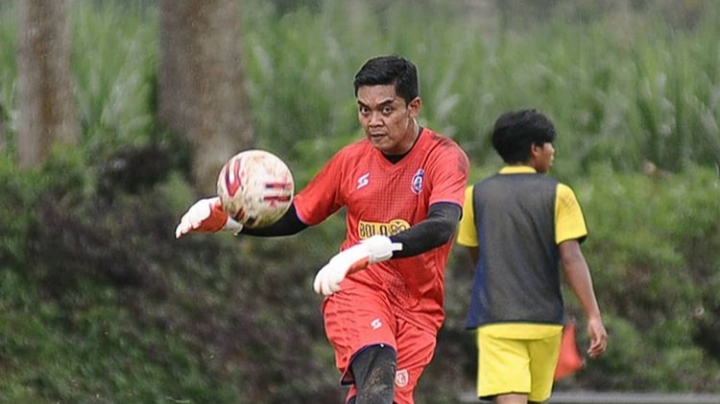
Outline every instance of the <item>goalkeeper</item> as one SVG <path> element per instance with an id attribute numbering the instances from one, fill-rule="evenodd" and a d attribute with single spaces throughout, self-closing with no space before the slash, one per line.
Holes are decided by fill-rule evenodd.
<path id="1" fill-rule="evenodd" d="M 217 197 L 198 201 L 183 217 L 176 231 L 177 238 L 192 231 L 216 231 L 225 230 L 248 235 L 269 237 L 294 234 L 308 227 L 319 224 L 342 208 L 346 208 L 347 234 L 341 249 L 316 275 L 313 286 L 316 292 L 325 296 L 322 309 L 326 334 L 335 349 L 336 364 L 341 374 L 341 383 L 350 386 L 347 398 L 349 404 L 388 403 L 413 404 L 413 392 L 423 371 L 434 355 L 437 333 L 443 321 L 444 274 L 456 227 L 461 215 L 468 172 L 468 157 L 454 141 L 419 125 L 416 120 L 421 108 L 416 67 L 409 61 L 399 56 L 382 56 L 368 60 L 355 75 L 354 85 L 359 120 L 366 137 L 341 149 L 295 198 L 289 211 L 276 224 L 260 229 L 246 229 L 223 213 Z"/>

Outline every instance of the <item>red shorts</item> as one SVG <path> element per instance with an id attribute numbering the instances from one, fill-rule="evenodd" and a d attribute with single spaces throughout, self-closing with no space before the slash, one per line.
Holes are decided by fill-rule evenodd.
<path id="1" fill-rule="evenodd" d="M 413 404 L 413 391 L 424 369 L 432 360 L 436 344 L 436 333 L 407 322 L 395 315 L 392 306 L 382 291 L 361 284 L 345 281 L 341 292 L 336 293 L 324 300 L 323 313 L 326 335 L 335 349 L 336 365 L 342 375 L 341 384 L 353 384 L 348 394 L 348 398 L 356 395 L 352 374 L 348 371 L 350 362 L 356 353 L 369 346 L 383 344 L 393 347 L 398 353 L 398 363 L 395 382 L 395 393 L 394 402 L 398 404 Z"/>

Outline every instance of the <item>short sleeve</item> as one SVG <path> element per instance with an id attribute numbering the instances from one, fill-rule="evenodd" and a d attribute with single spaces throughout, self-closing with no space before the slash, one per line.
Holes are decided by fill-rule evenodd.
<path id="1" fill-rule="evenodd" d="M 467 183 L 469 168 L 469 162 L 467 157 L 463 150 L 454 142 L 446 141 L 442 143 L 444 147 L 434 154 L 435 163 L 431 172 L 433 187 L 432 193 L 430 197 L 429 204 L 441 202 L 449 202 L 462 206 L 465 194 L 465 188 Z"/>
<path id="2" fill-rule="evenodd" d="M 586 238 L 588 232 L 583 214 L 577 198 L 572 189 L 563 184 L 558 184 L 557 188 L 555 208 L 555 220 L 556 242 L 558 244 L 568 240 L 576 239 L 581 242 Z"/>
<path id="3" fill-rule="evenodd" d="M 477 235 L 474 215 L 473 202 L 473 186 L 468 186 L 465 191 L 465 200 L 463 206 L 463 214 L 458 227 L 457 243 L 469 247 L 477 247 L 478 245 Z"/>
<path id="4" fill-rule="evenodd" d="M 338 154 L 328 162 L 308 184 L 301 192 L 296 195 L 293 201 L 299 219 L 304 223 L 311 226 L 316 225 L 323 221 L 342 207 L 343 203 L 340 194 L 340 182 L 342 166 L 340 163 L 340 158 Z"/>

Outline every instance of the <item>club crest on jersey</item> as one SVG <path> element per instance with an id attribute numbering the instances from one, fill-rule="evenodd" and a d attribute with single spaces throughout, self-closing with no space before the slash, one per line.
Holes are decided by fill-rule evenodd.
<path id="1" fill-rule="evenodd" d="M 409 381 L 409 375 L 407 369 L 401 369 L 396 372 L 395 379 L 395 384 L 399 387 L 405 387 L 408 385 Z"/>
<path id="2" fill-rule="evenodd" d="M 413 193 L 418 194 L 422 191 L 423 184 L 424 170 L 421 168 L 417 170 L 417 171 L 413 176 L 411 182 L 411 189 Z"/>

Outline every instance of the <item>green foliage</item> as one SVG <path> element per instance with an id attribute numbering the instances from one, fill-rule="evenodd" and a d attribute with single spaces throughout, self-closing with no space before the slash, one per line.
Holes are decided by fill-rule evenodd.
<path id="1" fill-rule="evenodd" d="M 718 124 L 718 49 L 713 38 L 717 32 L 718 4 L 707 1 L 692 28 L 682 30 L 669 27 L 678 12 L 694 13 L 691 9 L 660 14 L 650 4 L 646 13 L 633 14 L 618 3 L 605 9 L 590 1 L 576 8 L 560 6 L 555 18 L 547 16 L 543 24 L 529 24 L 529 29 L 500 23 L 492 17 L 461 8 L 428 1 L 418 8 L 401 1 L 374 8 L 372 1 L 364 4 L 328 1 L 319 13 L 303 9 L 266 24 L 262 6 L 246 6 L 246 55 L 255 123 L 262 140 L 304 167 L 307 158 L 295 145 L 306 140 L 345 140 L 356 135 L 351 78 L 364 59 L 382 53 L 401 53 L 416 61 L 420 69 L 424 107 L 421 122 L 456 138 L 480 164 L 491 160 L 493 153 L 486 145 L 486 136 L 496 116 L 508 108 L 535 107 L 548 112 L 556 121 L 560 135 L 557 146 L 560 153 L 569 151 L 560 164 L 567 173 L 584 174 L 592 164 L 609 161 L 616 170 L 635 171 L 647 160 L 663 168 L 676 171 L 694 162 L 712 166 L 720 159 Z M 583 6 L 589 16 L 599 13 L 605 17 L 574 23 L 568 19 Z M 318 150 L 322 157 L 330 156 L 332 148 Z M 669 6 L 658 3 L 657 9 Z"/>
<path id="2" fill-rule="evenodd" d="M 75 1 L 71 16 L 72 36 L 72 66 L 77 88 L 76 99 L 84 135 L 84 145 L 94 154 L 106 155 L 111 151 L 128 144 L 135 145 L 146 143 L 154 135 L 155 113 L 155 100 L 157 45 L 157 20 L 152 13 L 126 11 L 116 2 L 106 2 L 102 8 Z"/>
<path id="3" fill-rule="evenodd" d="M 15 57 L 17 38 L 17 33 L 14 15 L 15 11 L 12 3 L 6 4 L 4 1 L 0 6 L 0 152 L 6 150 L 12 153 L 17 149 L 13 138 L 7 135 L 13 130 L 12 125 L 16 111 L 15 105 L 16 91 L 17 64 L 15 62 Z"/>
<path id="4" fill-rule="evenodd" d="M 33 215 L 33 211 L 25 210 L 19 213 L 16 206 L 29 206 L 28 202 L 36 197 L 26 191 L 28 185 L 32 181 L 18 176 L 18 171 L 10 160 L 4 156 L 0 156 L 0 189 L 2 189 L 2 196 L 0 200 L 0 232 L 2 236 L 0 244 L 0 261 L 12 266 L 24 261 L 26 254 L 26 237 L 30 220 Z"/>
<path id="5" fill-rule="evenodd" d="M 720 227 L 717 165 L 720 158 L 720 56 L 717 2 L 633 1 L 629 10 L 617 2 L 499 2 L 501 10 L 472 10 L 459 2 L 402 0 L 391 2 L 302 1 L 297 9 L 288 2 L 248 0 L 242 4 L 244 64 L 258 146 L 278 153 L 291 164 L 299 190 L 335 150 L 360 137 L 352 86 L 353 74 L 367 58 L 382 53 L 402 53 L 418 63 L 424 107 L 420 122 L 459 140 L 473 161 L 472 181 L 494 172 L 500 164 L 486 139 L 495 117 L 506 109 L 533 106 L 551 114 L 559 130 L 555 175 L 573 185 L 585 210 L 591 233 L 585 248 L 611 335 L 608 353 L 558 388 L 681 391 L 717 391 L 720 374 Z M 72 67 L 83 137 L 76 149 L 56 149 L 45 167 L 21 173 L 14 165 L 16 119 L 16 1 L 0 3 L 0 275 L 0 401 L 31 403 L 72 402 L 95 403 L 155 402 L 230 403 L 340 402 L 341 394 L 318 308 L 321 301 L 309 291 L 313 273 L 339 247 L 344 225 L 341 214 L 299 236 L 265 239 L 197 235 L 175 241 L 172 232 L 178 218 L 196 196 L 186 180 L 190 147 L 156 130 L 157 9 L 150 0 L 100 0 L 72 3 Z M 471 335 L 462 328 L 472 274 L 465 256 L 456 253 L 447 274 L 447 321 L 440 335 L 436 358 L 419 384 L 418 403 L 450 403 L 455 392 L 474 388 L 476 351 Z M 577 303 L 568 297 L 569 310 L 583 323 Z M 512 12 L 529 4 L 536 14 Z M 580 345 L 588 343 L 580 327 Z"/>
<path id="6" fill-rule="evenodd" d="M 575 186 L 586 213 L 591 234 L 585 250 L 594 278 L 598 298 L 605 312 L 612 313 L 609 320 L 610 337 L 609 354 L 593 364 L 583 381 L 592 380 L 604 388 L 675 391 L 685 389 L 700 390 L 711 389 L 720 374 L 717 328 L 720 312 L 716 296 L 720 273 L 717 257 L 720 245 L 720 179 L 715 171 L 691 166 L 683 176 L 658 171 L 648 174 L 616 175 L 606 166 L 592 168 L 591 177 Z M 707 329 L 709 324 L 715 324 L 712 333 Z"/>
<path id="7" fill-rule="evenodd" d="M 3 257 L 0 277 L 3 369 L 0 373 L 0 402 L 128 402 L 163 403 L 173 399 L 182 402 L 252 403 L 324 400 L 333 403 L 340 395 L 332 369 L 333 354 L 323 337 L 317 299 L 310 291 L 311 277 L 319 263 L 312 259 L 317 253 L 327 257 L 326 244 L 313 245 L 313 237 L 263 241 L 217 236 L 174 240 L 173 227 L 184 208 L 167 200 L 188 193 L 189 185 L 172 175 L 150 187 L 129 191 L 116 182 L 114 192 L 98 193 L 98 180 L 88 172 L 103 172 L 101 168 L 81 164 L 83 153 L 66 151 L 53 157 L 39 173 L 19 172 L 9 165 L 1 170 L 2 215 L 19 219 L 6 228 L 0 246 Z M 301 367 L 307 373 L 281 372 Z M 265 401 L 271 389 L 275 401 Z M 304 256 L 308 260 L 298 263 L 297 256 Z M 168 206 L 178 206 L 179 212 L 171 211 Z M 297 345 L 312 349 L 297 351 Z"/>

